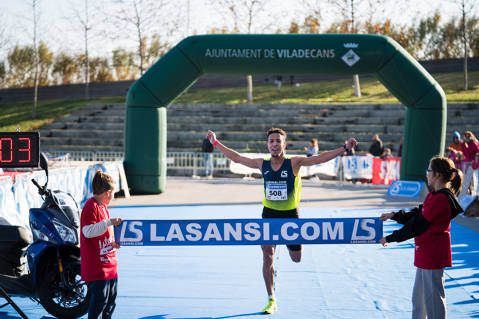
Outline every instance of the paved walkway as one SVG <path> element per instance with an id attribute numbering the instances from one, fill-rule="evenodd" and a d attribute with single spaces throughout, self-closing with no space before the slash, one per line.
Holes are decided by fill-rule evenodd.
<path id="1" fill-rule="evenodd" d="M 209 205 L 260 204 L 263 198 L 263 182 L 259 179 L 234 179 L 230 178 L 210 179 L 197 179 L 172 177 L 168 179 L 165 193 L 157 195 L 136 195 L 129 198 L 119 198 L 112 201 L 111 206 L 151 205 Z M 382 186 L 366 184 L 348 184 L 335 181 L 321 181 L 315 182 L 308 180 L 302 180 L 302 197 L 300 207 L 313 206 L 338 207 L 385 208 L 408 207 L 416 205 L 422 201 L 394 197 L 394 198 L 385 196 L 387 186 Z"/>

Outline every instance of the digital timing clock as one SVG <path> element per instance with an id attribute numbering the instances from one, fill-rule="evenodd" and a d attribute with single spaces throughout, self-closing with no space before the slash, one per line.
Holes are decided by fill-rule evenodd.
<path id="1" fill-rule="evenodd" d="M 0 167 L 5 168 L 28 167 L 38 167 L 39 159 L 40 145 L 39 132 L 0 132 Z"/>

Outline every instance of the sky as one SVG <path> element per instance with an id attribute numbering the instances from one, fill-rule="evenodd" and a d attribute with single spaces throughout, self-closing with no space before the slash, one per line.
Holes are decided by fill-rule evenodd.
<path id="1" fill-rule="evenodd" d="M 175 0 L 174 5 L 167 8 L 154 26 L 163 39 L 168 39 L 172 46 L 188 35 L 207 33 L 214 27 L 232 29 L 234 21 L 219 12 L 216 0 Z M 82 52 L 85 46 L 77 13 L 83 14 L 86 0 L 39 0 L 39 21 L 38 32 L 40 40 L 47 43 L 48 47 L 55 53 L 62 51 L 72 54 Z M 331 0 L 269 0 L 269 5 L 259 13 L 253 26 L 252 33 L 271 33 L 279 29 L 286 30 L 292 20 L 302 21 L 306 15 L 308 4 L 315 7 L 320 6 L 323 25 L 326 26 L 339 18 L 336 8 L 331 4 Z M 89 51 L 92 56 L 110 55 L 113 49 L 121 47 L 131 50 L 135 48 L 135 43 L 134 33 L 118 32 L 122 28 L 102 20 L 110 18 L 118 4 L 118 0 L 88 0 L 92 28 L 89 39 Z M 0 0 L 0 59 L 4 59 L 8 50 L 17 44 L 27 45 L 32 43 L 32 0 Z M 375 18 L 380 21 L 389 18 L 396 24 L 407 24 L 422 16 L 429 16 L 437 9 L 444 17 L 458 16 L 460 7 L 451 0 L 381 0 L 386 2 L 384 12 L 374 12 Z M 366 4 L 369 0 L 356 0 L 357 7 Z M 477 14 L 479 7 L 477 4 L 473 11 Z M 243 31 L 246 24 L 241 20 Z"/>

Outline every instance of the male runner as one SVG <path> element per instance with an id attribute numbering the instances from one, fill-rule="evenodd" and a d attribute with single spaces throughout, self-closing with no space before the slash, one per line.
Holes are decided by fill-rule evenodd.
<path id="1" fill-rule="evenodd" d="M 209 130 L 206 136 L 214 146 L 233 162 L 239 163 L 251 168 L 256 168 L 262 171 L 264 182 L 263 218 L 299 218 L 297 207 L 300 201 L 301 187 L 301 178 L 299 174 L 301 166 L 310 166 L 326 162 L 342 154 L 345 150 L 349 150 L 358 144 L 355 138 L 348 139 L 344 145 L 334 150 L 324 152 L 318 155 L 307 157 L 287 157 L 285 154 L 287 134 L 280 128 L 270 128 L 267 133 L 267 147 L 272 157 L 266 158 L 248 158 L 225 146 L 216 139 L 216 134 Z M 262 245 L 263 257 L 263 275 L 268 295 L 268 305 L 261 311 L 266 314 L 271 314 L 277 310 L 277 306 L 274 293 L 274 269 L 273 265 L 275 245 Z M 302 245 L 287 245 L 292 262 L 301 262 Z"/>

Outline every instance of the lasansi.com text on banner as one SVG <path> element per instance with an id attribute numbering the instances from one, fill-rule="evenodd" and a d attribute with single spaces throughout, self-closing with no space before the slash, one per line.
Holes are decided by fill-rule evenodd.
<path id="1" fill-rule="evenodd" d="M 383 234 L 383 224 L 377 217 L 363 217 L 359 218 L 298 219 L 229 219 L 207 220 L 124 220 L 121 225 L 115 227 L 115 239 L 120 245 L 127 246 L 219 245 L 263 245 L 286 244 L 369 244 L 378 243 Z"/>

